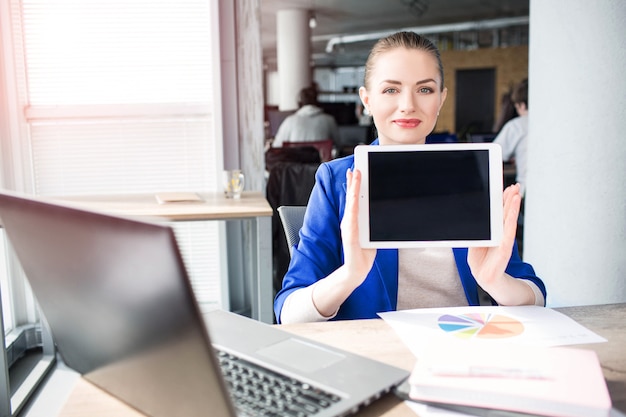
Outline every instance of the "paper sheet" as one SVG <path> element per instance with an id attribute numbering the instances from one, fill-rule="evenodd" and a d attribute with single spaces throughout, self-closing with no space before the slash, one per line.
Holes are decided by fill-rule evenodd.
<path id="1" fill-rule="evenodd" d="M 405 401 L 405 403 L 417 416 L 422 417 L 472 417 L 475 415 L 469 414 L 461 413 L 431 406 L 411 401 Z"/>
<path id="2" fill-rule="evenodd" d="M 173 203 L 182 202 L 200 202 L 204 201 L 201 196 L 196 193 L 192 192 L 164 192 L 155 194 L 155 198 L 159 204 Z"/>
<path id="3" fill-rule="evenodd" d="M 430 308 L 379 313 L 380 317 L 393 328 L 410 350 L 418 357 L 421 350 L 434 338 L 450 338 L 461 341 L 486 341 L 490 343 L 511 343 L 546 347 L 564 345 L 607 342 L 604 338 L 591 331 L 565 315 L 550 308 L 535 306 L 506 307 L 502 306 L 482 306 L 480 307 L 462 307 Z"/>

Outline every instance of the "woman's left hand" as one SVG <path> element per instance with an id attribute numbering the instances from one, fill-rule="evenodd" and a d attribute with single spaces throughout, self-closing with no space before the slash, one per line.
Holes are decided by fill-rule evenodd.
<path id="1" fill-rule="evenodd" d="M 473 275 L 476 279 L 478 283 L 485 291 L 490 292 L 491 287 L 498 284 L 498 281 L 504 279 L 504 273 L 510 259 L 516 235 L 518 217 L 521 203 L 520 187 L 518 183 L 506 188 L 503 193 L 503 216 L 504 222 L 503 237 L 499 246 L 495 247 L 475 247 L 469 248 L 467 260 Z"/>

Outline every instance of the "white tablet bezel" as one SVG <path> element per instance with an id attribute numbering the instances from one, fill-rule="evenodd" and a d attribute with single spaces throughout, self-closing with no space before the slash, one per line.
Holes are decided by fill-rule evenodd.
<path id="1" fill-rule="evenodd" d="M 362 178 L 359 196 L 359 206 L 358 221 L 360 245 L 364 248 L 399 248 L 448 247 L 479 247 L 498 246 L 502 240 L 503 230 L 503 179 L 501 146 L 491 143 L 460 143 L 457 144 L 390 145 L 386 146 L 376 145 L 360 145 L 355 147 L 354 154 L 355 169 L 361 172 Z M 368 154 L 372 152 L 396 152 L 400 151 L 419 152 L 439 151 L 440 150 L 452 152 L 463 150 L 487 150 L 489 163 L 490 217 L 490 225 L 491 235 L 489 239 L 483 240 L 444 240 L 426 241 L 422 240 L 408 241 L 370 241 L 369 214 L 369 177 Z M 389 213 L 391 217 L 395 213 Z"/>

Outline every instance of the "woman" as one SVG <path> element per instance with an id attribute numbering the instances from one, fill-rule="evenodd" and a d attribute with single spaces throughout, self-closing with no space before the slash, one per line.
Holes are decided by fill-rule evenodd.
<path id="1" fill-rule="evenodd" d="M 499 247 L 460 249 L 441 248 L 427 249 L 361 249 L 358 238 L 358 191 L 361 179 L 360 171 L 353 171 L 353 157 L 349 156 L 321 165 L 316 174 L 316 183 L 310 197 L 298 247 L 294 249 L 290 266 L 275 300 L 275 312 L 278 323 L 335 319 L 374 318 L 378 312 L 407 308 L 480 305 L 478 285 L 486 291 L 494 302 L 501 305 L 545 305 L 545 285 L 535 274 L 531 266 L 522 262 L 515 247 L 515 234 L 520 202 L 519 185 L 514 185 L 504 190 L 504 237 Z M 364 83 L 359 92 L 362 103 L 373 117 L 379 136 L 373 145 L 422 144 L 433 129 L 448 92 L 443 83 L 443 70 L 438 50 L 430 41 L 412 32 L 399 32 L 377 42 L 366 61 Z"/>
<path id="2" fill-rule="evenodd" d="M 524 79 L 520 83 L 516 85 L 511 95 L 511 99 L 518 116 L 513 118 L 506 122 L 494 140 L 494 142 L 502 147 L 502 156 L 504 161 L 515 160 L 516 170 L 516 180 L 520 187 L 520 192 L 523 198 L 525 191 L 527 166 L 526 161 L 528 134 L 528 80 Z"/>

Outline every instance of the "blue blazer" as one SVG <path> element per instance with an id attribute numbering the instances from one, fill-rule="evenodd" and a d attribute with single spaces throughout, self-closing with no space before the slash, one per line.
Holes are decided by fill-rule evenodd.
<path id="1" fill-rule="evenodd" d="M 355 168 L 353 155 L 321 164 L 316 173 L 316 182 L 309 199 L 298 246 L 294 248 L 289 268 L 284 277 L 281 290 L 277 293 L 274 303 L 275 314 L 279 324 L 282 307 L 288 295 L 297 289 L 306 287 L 327 276 L 343 264 L 343 251 L 340 228 L 340 223 L 343 217 L 346 201 L 346 170 Z M 353 319 L 376 318 L 378 312 L 393 311 L 397 306 L 398 278 L 398 249 L 379 249 L 372 268 L 365 280 L 348 298 L 342 305 L 334 319 Z M 467 248 L 452 248 L 460 277 L 469 305 L 479 305 L 478 287 L 467 262 Z M 535 283 L 546 297 L 545 286 L 529 264 L 522 262 L 518 253 L 518 249 L 515 244 L 505 273 L 518 278 L 527 279 Z"/>

